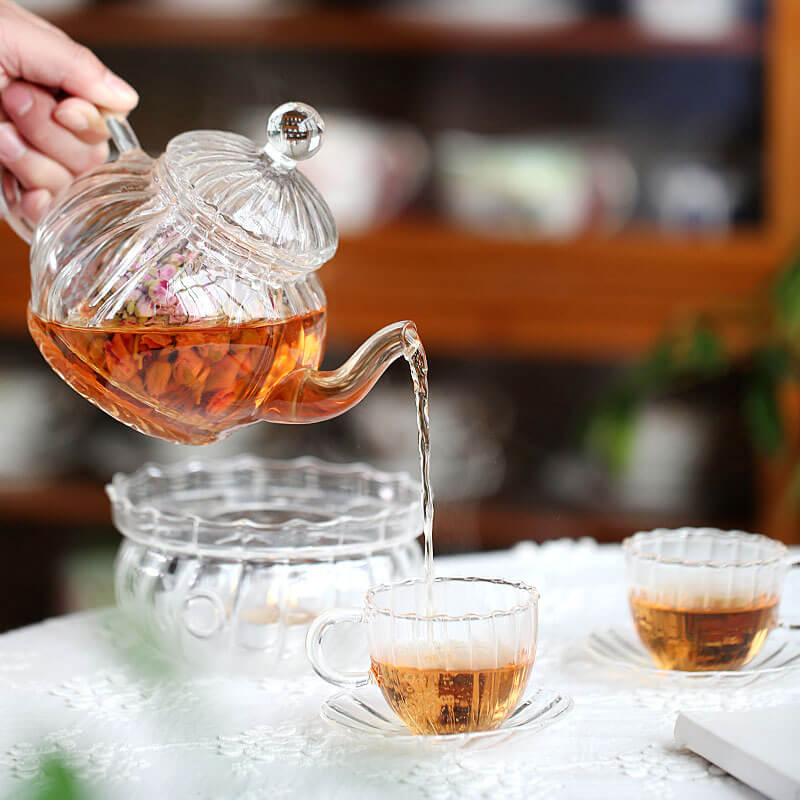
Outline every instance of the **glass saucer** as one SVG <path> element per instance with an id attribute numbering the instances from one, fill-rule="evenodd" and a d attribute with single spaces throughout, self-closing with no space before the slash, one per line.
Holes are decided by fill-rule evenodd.
<path id="1" fill-rule="evenodd" d="M 327 699 L 322 705 L 320 713 L 323 719 L 333 725 L 357 734 L 392 743 L 452 748 L 492 746 L 513 736 L 535 733 L 555 722 L 573 708 L 572 698 L 562 693 L 542 688 L 530 688 L 519 706 L 499 728 L 488 731 L 443 735 L 413 735 L 394 714 L 377 686 L 370 685 L 352 692 L 340 692 Z"/>
<path id="2" fill-rule="evenodd" d="M 781 678 L 800 669 L 800 635 L 779 628 L 771 632 L 762 648 L 752 661 L 736 670 L 692 671 L 666 670 L 657 667 L 635 632 L 618 626 L 594 630 L 585 641 L 585 648 L 594 659 L 622 671 L 638 674 L 642 677 L 686 685 L 708 686 L 720 683 L 730 686 L 744 686 L 760 680 Z"/>

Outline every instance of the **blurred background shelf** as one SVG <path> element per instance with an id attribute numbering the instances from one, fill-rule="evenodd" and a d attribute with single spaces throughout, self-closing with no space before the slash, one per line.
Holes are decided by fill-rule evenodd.
<path id="1" fill-rule="evenodd" d="M 371 236 L 342 242 L 339 254 L 322 274 L 329 297 L 331 333 L 348 344 L 361 339 L 383 319 L 401 318 L 410 307 L 433 354 L 500 354 L 504 356 L 609 357 L 629 356 L 644 351 L 679 308 L 699 308 L 713 290 L 723 284 L 725 297 L 744 298 L 770 274 L 785 251 L 785 243 L 754 231 L 716 238 L 698 237 L 674 239 L 655 232 L 627 233 L 612 238 L 588 237 L 566 242 L 489 240 L 443 226 L 418 222 L 397 224 Z"/>
<path id="2" fill-rule="evenodd" d="M 508 548 L 522 539 L 541 541 L 566 537 L 577 538 L 588 536 L 603 542 L 616 542 L 633 531 L 662 526 L 670 527 L 682 524 L 679 518 L 666 514 L 595 512 L 504 505 L 489 502 L 464 508 L 458 505 L 442 504 L 436 509 L 438 546 L 443 552 L 464 550 L 465 536 L 474 550 Z M 70 479 L 6 485 L 0 489 L 0 520 L 57 529 L 106 527 L 111 524 L 109 503 L 102 484 L 95 481 Z M 703 519 L 697 523 L 725 524 L 725 520 Z"/>
<path id="3" fill-rule="evenodd" d="M 0 489 L 0 520 L 61 528 L 103 526 L 110 526 L 110 507 L 102 483 L 76 479 L 25 481 L 8 481 Z"/>
<path id="4" fill-rule="evenodd" d="M 93 46 L 170 46 L 215 47 L 268 46 L 284 50 L 326 49 L 403 51 L 518 50 L 581 55 L 671 55 L 755 56 L 763 49 L 763 36 L 760 26 L 743 23 L 723 35 L 706 39 L 686 37 L 665 38 L 649 34 L 625 19 L 593 19 L 551 29 L 523 23 L 505 26 L 444 24 L 396 14 L 353 11 L 241 14 L 204 13 L 190 10 L 179 12 L 130 4 L 94 7 L 70 13 L 50 15 L 50 20 L 75 38 Z"/>
<path id="5" fill-rule="evenodd" d="M 497 354 L 506 356 L 613 357 L 636 355 L 646 349 L 678 308 L 701 308 L 707 297 L 723 285 L 726 300 L 744 299 L 771 274 L 786 251 L 786 241 L 755 231 L 719 236 L 670 237 L 651 229 L 610 237 L 590 236 L 568 241 L 514 241 L 481 237 L 442 224 L 420 219 L 400 222 L 363 236 L 342 238 L 337 255 L 320 273 L 329 299 L 329 335 L 335 345 L 354 346 L 389 321 L 412 314 L 420 326 L 427 347 L 433 355 Z M 0 299 L 0 330 L 7 335 L 25 336 L 25 306 L 29 295 L 26 250 L 6 227 L 0 230 L 0 249 L 13 269 L 8 270 L 9 288 Z"/>

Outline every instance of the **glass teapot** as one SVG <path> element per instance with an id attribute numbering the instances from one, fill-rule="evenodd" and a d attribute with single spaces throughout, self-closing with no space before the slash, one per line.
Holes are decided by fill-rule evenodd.
<path id="1" fill-rule="evenodd" d="M 322 144 L 324 123 L 313 107 L 288 102 L 270 114 L 263 148 L 241 135 L 218 131 L 192 131 L 176 136 L 157 160 L 146 155 L 125 119 L 107 118 L 118 157 L 83 175 L 60 194 L 34 230 L 18 212 L 18 204 L 5 199 L 11 185 L 6 174 L 0 205 L 12 227 L 31 244 L 30 332 L 48 364 L 74 389 L 110 415 L 141 432 L 183 444 L 206 444 L 257 420 L 304 424 L 338 416 L 359 402 L 391 362 L 420 348 L 415 325 L 407 321 L 390 325 L 373 335 L 338 370 L 319 372 L 326 334 L 326 299 L 315 271 L 335 253 L 338 234 L 329 208 L 315 187 L 296 168 L 296 162 L 313 155 Z"/>

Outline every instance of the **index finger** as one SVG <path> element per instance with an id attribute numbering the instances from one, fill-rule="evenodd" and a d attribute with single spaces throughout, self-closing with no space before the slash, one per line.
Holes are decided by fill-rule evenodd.
<path id="1" fill-rule="evenodd" d="M 12 76 L 53 88 L 59 88 L 68 93 L 82 98 L 97 106 L 124 113 L 135 107 L 138 102 L 138 95 L 128 84 L 112 72 L 87 48 L 78 44 L 59 31 L 36 25 L 23 18 L 14 20 L 0 19 L 0 33 L 8 45 L 8 50 L 0 56 L 0 62 Z M 9 26 L 10 30 L 4 31 L 1 26 Z"/>
<path id="2" fill-rule="evenodd" d="M 96 145 L 108 140 L 111 135 L 101 114 L 95 106 L 80 98 L 70 97 L 58 103 L 53 112 L 53 119 L 68 130 L 75 136 L 90 145 Z"/>

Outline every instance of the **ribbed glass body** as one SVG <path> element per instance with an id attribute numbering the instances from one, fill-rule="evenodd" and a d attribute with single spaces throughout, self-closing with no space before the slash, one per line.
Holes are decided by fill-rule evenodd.
<path id="1" fill-rule="evenodd" d="M 119 606 L 170 655 L 206 668 L 276 674 L 302 668 L 307 627 L 318 614 L 334 606 L 359 601 L 370 586 L 419 574 L 422 566 L 420 546 L 421 516 L 419 486 L 406 475 L 382 473 L 363 465 L 333 465 L 307 458 L 284 462 L 245 457 L 215 462 L 193 462 L 166 467 L 148 466 L 129 476 L 117 475 L 109 488 L 115 525 L 126 538 L 117 559 L 115 583 Z"/>
<path id="2" fill-rule="evenodd" d="M 778 622 L 778 609 L 789 564 L 787 550 L 783 544 L 765 537 L 741 532 L 686 528 L 638 533 L 625 542 L 626 568 L 630 606 L 638 634 L 661 668 L 693 671 L 735 669 L 750 661 L 760 650 L 770 631 Z"/>

